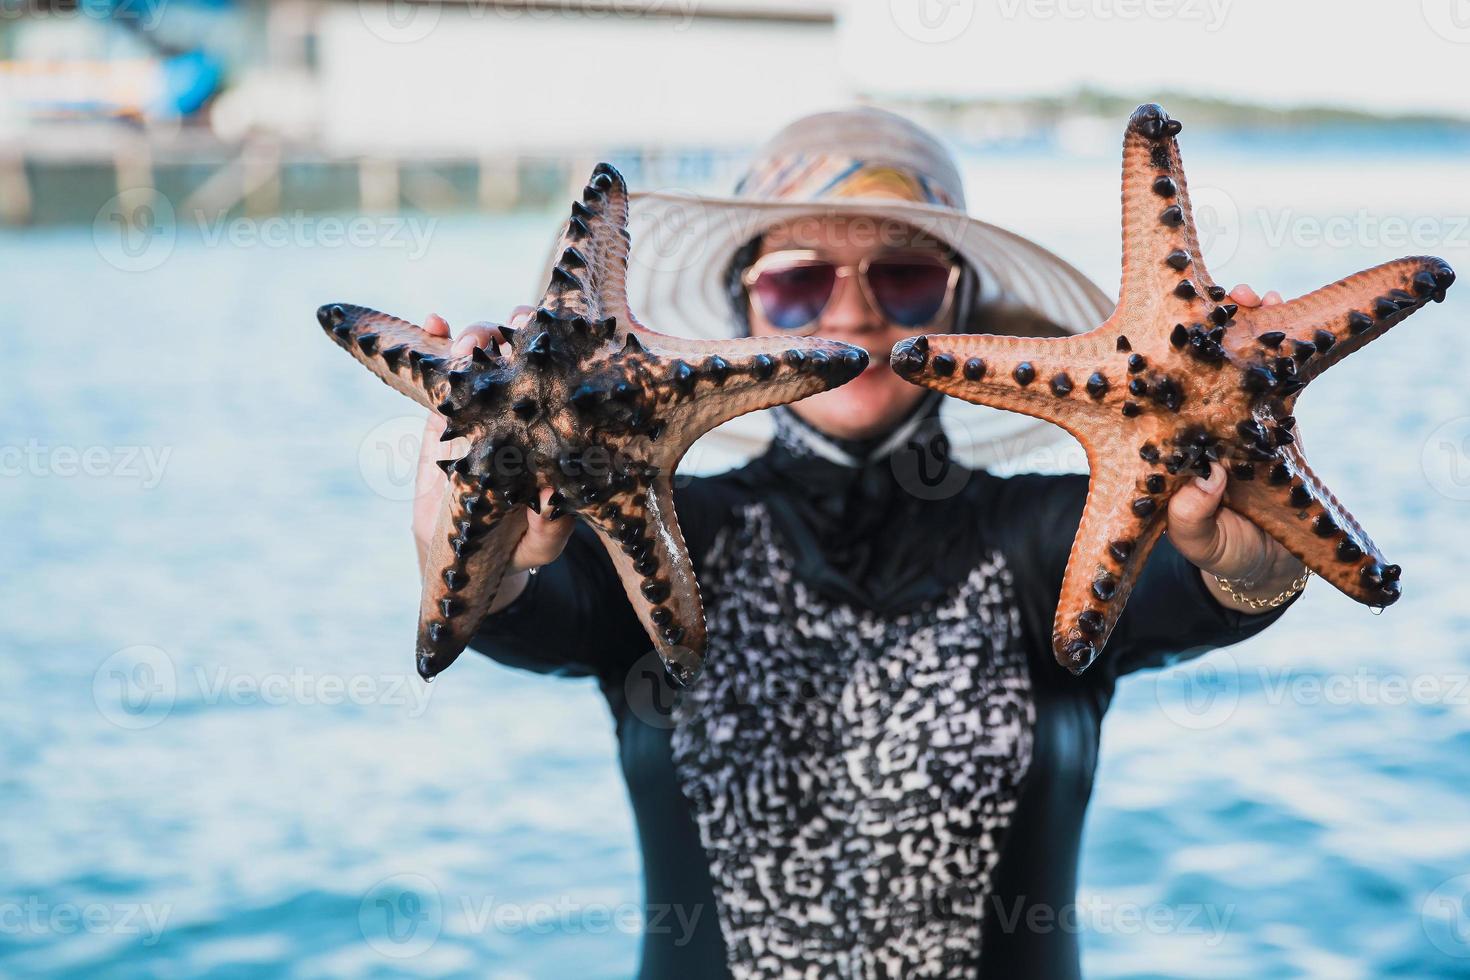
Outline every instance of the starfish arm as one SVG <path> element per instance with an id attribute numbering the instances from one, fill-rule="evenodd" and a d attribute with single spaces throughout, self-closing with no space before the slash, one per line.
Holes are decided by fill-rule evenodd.
<path id="1" fill-rule="evenodd" d="M 1086 445 L 1091 475 L 1084 510 L 1063 577 L 1052 637 L 1053 651 L 1058 663 L 1077 674 L 1086 668 L 1104 647 L 1149 556 L 1166 526 L 1168 500 L 1182 483 L 1193 476 L 1188 472 L 1166 476 L 1141 463 L 1117 465 L 1125 449 L 1117 436 L 1105 436 Z"/>
<path id="2" fill-rule="evenodd" d="M 1223 504 L 1252 522 L 1293 554 L 1316 574 L 1358 602 L 1386 607 L 1399 598 L 1399 566 L 1387 564 L 1381 552 L 1353 517 L 1309 467 L 1298 443 L 1277 447 L 1278 463 L 1253 480 L 1230 480 Z"/>
<path id="3" fill-rule="evenodd" d="M 987 335 L 928 335 L 906 340 L 895 346 L 890 360 L 894 370 L 909 381 L 971 402 L 1029 415 L 1059 424 L 1073 434 L 1110 425 L 1121 404 L 1129 398 L 1114 335 L 1101 329 L 1072 338 L 1030 338 Z"/>
<path id="4" fill-rule="evenodd" d="M 1198 296 L 1217 304 L 1227 297 L 1212 279 L 1204 263 L 1177 141 L 1180 125 L 1155 104 L 1139 106 L 1130 119 L 1124 139 L 1122 195 L 1123 227 L 1122 239 L 1123 269 L 1119 305 L 1138 317 L 1168 317 L 1186 323 L 1199 316 Z"/>
<path id="5" fill-rule="evenodd" d="M 523 505 L 512 506 L 490 493 L 486 493 L 462 475 L 452 470 L 425 564 L 417 643 L 417 667 L 427 681 L 452 664 L 464 649 L 487 612 L 503 578 L 504 571 L 527 527 L 520 515 Z"/>
<path id="6" fill-rule="evenodd" d="M 1291 409 L 1295 396 L 1312 378 L 1430 300 L 1442 300 L 1455 273 L 1437 257 L 1410 257 L 1372 269 L 1287 304 L 1241 310 L 1205 269 L 1175 136 L 1182 128 L 1154 104 L 1134 112 L 1123 143 L 1123 272 L 1119 303 L 1107 321 L 1087 334 L 1062 339 L 950 335 L 917 336 L 894 347 L 891 362 L 895 371 L 912 382 L 962 399 L 1051 421 L 1077 436 L 1088 455 L 1092 476 L 1084 516 L 1066 570 L 1052 642 L 1061 664 L 1079 671 L 1100 651 L 1163 528 L 1165 504 L 1181 482 L 1219 462 L 1227 467 L 1227 500 L 1345 592 L 1365 602 L 1386 605 L 1398 596 L 1399 568 L 1385 563 L 1365 534 L 1305 466 Z"/>
<path id="7" fill-rule="evenodd" d="M 1447 263 L 1435 256 L 1411 256 L 1375 266 L 1290 301 L 1249 311 L 1250 334 L 1235 333 L 1232 338 L 1241 356 L 1292 356 L 1299 364 L 1294 373 L 1297 381 L 1304 385 L 1336 363 L 1381 335 L 1431 300 L 1442 300 L 1455 275 Z"/>
<path id="8" fill-rule="evenodd" d="M 676 679 L 693 680 L 706 640 L 697 585 L 673 508 L 670 479 L 679 459 L 698 435 L 731 417 L 836 387 L 859 375 L 869 364 L 862 348 L 818 338 L 766 338 L 707 344 L 660 335 L 639 325 L 629 313 L 624 289 L 628 251 L 626 186 L 615 168 L 600 163 L 567 222 L 543 301 L 522 329 L 498 328 L 512 355 L 504 358 L 497 343 L 451 359 L 451 343 L 400 320 L 363 308 L 332 304 L 318 314 L 329 335 L 383 380 L 448 419 L 443 438 L 469 440 L 467 455 L 445 464 L 451 487 L 430 546 L 418 641 L 419 670 L 431 678 L 460 654 L 492 600 L 526 524 L 514 519 L 520 507 L 538 508 L 542 489 L 554 514 L 573 512 L 593 526 L 609 549 L 635 609 Z"/>
<path id="9" fill-rule="evenodd" d="M 331 339 L 387 384 L 427 408 L 435 409 L 447 388 L 447 371 L 461 359 L 449 360 L 452 340 L 435 336 L 410 323 L 371 309 L 344 304 L 326 304 L 317 311 L 318 321 Z"/>
<path id="10" fill-rule="evenodd" d="M 634 611 L 670 673 L 681 685 L 690 685 L 701 670 L 706 641 L 705 624 L 699 588 L 674 508 L 670 474 L 659 473 L 638 492 L 617 494 L 606 503 L 584 511 L 581 516 L 594 528 L 609 555 Z"/>
<path id="11" fill-rule="evenodd" d="M 749 337 L 722 343 L 644 334 L 651 356 L 646 363 L 649 396 L 668 420 L 666 436 L 661 439 L 662 451 L 654 454 L 666 468 L 672 468 L 694 440 L 716 426 L 750 412 L 795 401 L 837 387 L 857 377 L 869 364 L 865 350 L 848 344 L 816 337 Z"/>
<path id="12" fill-rule="evenodd" d="M 716 355 L 729 359 L 733 357 L 748 366 L 752 358 L 762 354 L 779 362 L 788 351 L 816 352 L 820 351 L 830 355 L 839 355 L 849 351 L 862 351 L 853 345 L 816 336 L 761 335 L 722 339 L 693 338 L 659 333 L 639 323 L 634 323 L 628 333 L 634 333 L 639 344 L 659 356 L 667 358 L 682 358 L 693 361 Z"/>
<path id="13" fill-rule="evenodd" d="M 600 163 L 594 170 L 559 239 L 550 283 L 541 304 L 564 316 L 580 315 L 590 320 L 610 318 L 625 323 L 632 321 L 626 297 L 626 273 L 630 242 L 626 227 L 628 216 L 628 192 L 623 176 L 610 164 Z"/>

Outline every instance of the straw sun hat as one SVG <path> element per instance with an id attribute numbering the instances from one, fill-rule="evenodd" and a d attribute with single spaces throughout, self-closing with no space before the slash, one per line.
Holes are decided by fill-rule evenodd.
<path id="1" fill-rule="evenodd" d="M 735 253 L 769 227 L 795 220 L 834 216 L 907 224 L 950 246 L 978 274 L 978 307 L 996 313 L 961 329 L 1040 335 L 1078 334 L 1099 325 L 1111 312 L 1115 302 L 1076 268 L 1026 238 L 968 216 L 961 178 L 951 156 L 931 134 L 900 116 L 870 107 L 810 115 L 782 129 L 758 152 L 732 197 L 716 198 L 671 191 L 633 194 L 630 216 L 629 300 L 639 319 L 657 331 L 694 337 L 728 338 L 745 332 L 732 304 L 728 273 Z M 947 399 L 943 408 L 945 429 L 959 457 L 973 466 L 1009 465 L 1033 448 L 1062 437 L 1061 430 L 1034 419 Z M 729 423 L 707 437 L 714 456 L 751 455 L 769 438 L 770 423 L 761 412 Z M 699 454 L 692 454 L 691 463 L 701 470 Z"/>

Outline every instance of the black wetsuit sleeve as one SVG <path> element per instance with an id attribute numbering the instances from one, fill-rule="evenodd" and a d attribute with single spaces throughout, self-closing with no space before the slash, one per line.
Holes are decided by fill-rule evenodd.
<path id="1" fill-rule="evenodd" d="M 1126 673 L 1187 659 L 1250 637 L 1277 619 L 1288 603 L 1267 614 L 1248 614 L 1226 608 L 1211 596 L 1198 569 L 1180 554 L 1165 535 L 1155 548 L 1099 660 L 1086 673 L 1104 684 Z M 1030 476 L 1007 479 L 995 498 L 995 512 L 989 516 L 1002 531 L 1008 562 L 1013 571 L 1023 634 L 1031 650 L 1049 658 L 1052 627 L 1065 567 L 1086 499 L 1086 476 Z"/>
<path id="2" fill-rule="evenodd" d="M 505 608 L 486 617 L 470 643 L 472 648 L 501 663 L 537 672 L 578 676 L 599 674 L 610 665 L 630 656 L 634 647 L 647 639 L 622 590 L 605 549 L 588 526 L 578 524 L 562 554 L 529 579 L 523 592 Z"/>
<path id="3" fill-rule="evenodd" d="M 542 673 L 576 676 L 621 676 L 629 665 L 653 646 L 634 613 L 603 544 L 589 527 L 579 522 L 562 554 L 529 579 L 524 592 L 505 608 L 486 617 L 469 645 L 475 650 L 503 664 Z M 730 510 L 720 478 L 692 480 L 675 491 L 675 509 L 690 552 L 697 566 Z"/>

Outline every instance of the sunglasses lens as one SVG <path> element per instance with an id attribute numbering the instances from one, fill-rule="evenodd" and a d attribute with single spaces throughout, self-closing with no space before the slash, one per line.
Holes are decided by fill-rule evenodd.
<path id="1" fill-rule="evenodd" d="M 788 330 L 803 327 L 817 319 L 831 295 L 835 281 L 836 269 L 828 263 L 811 263 L 763 270 L 751 287 L 767 320 L 775 327 Z"/>
<path id="2" fill-rule="evenodd" d="M 932 321 L 939 312 L 948 293 L 951 268 L 939 262 L 903 260 L 882 260 L 873 262 L 868 266 L 868 282 L 874 297 L 884 315 L 894 324 L 906 327 L 918 326 Z"/>

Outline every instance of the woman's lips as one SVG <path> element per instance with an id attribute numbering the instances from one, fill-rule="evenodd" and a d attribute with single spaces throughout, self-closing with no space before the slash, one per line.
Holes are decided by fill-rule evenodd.
<path id="1" fill-rule="evenodd" d="M 886 345 L 878 350 L 868 347 L 864 347 L 869 356 L 869 364 L 865 369 L 864 373 L 888 370 L 893 345 Z"/>

